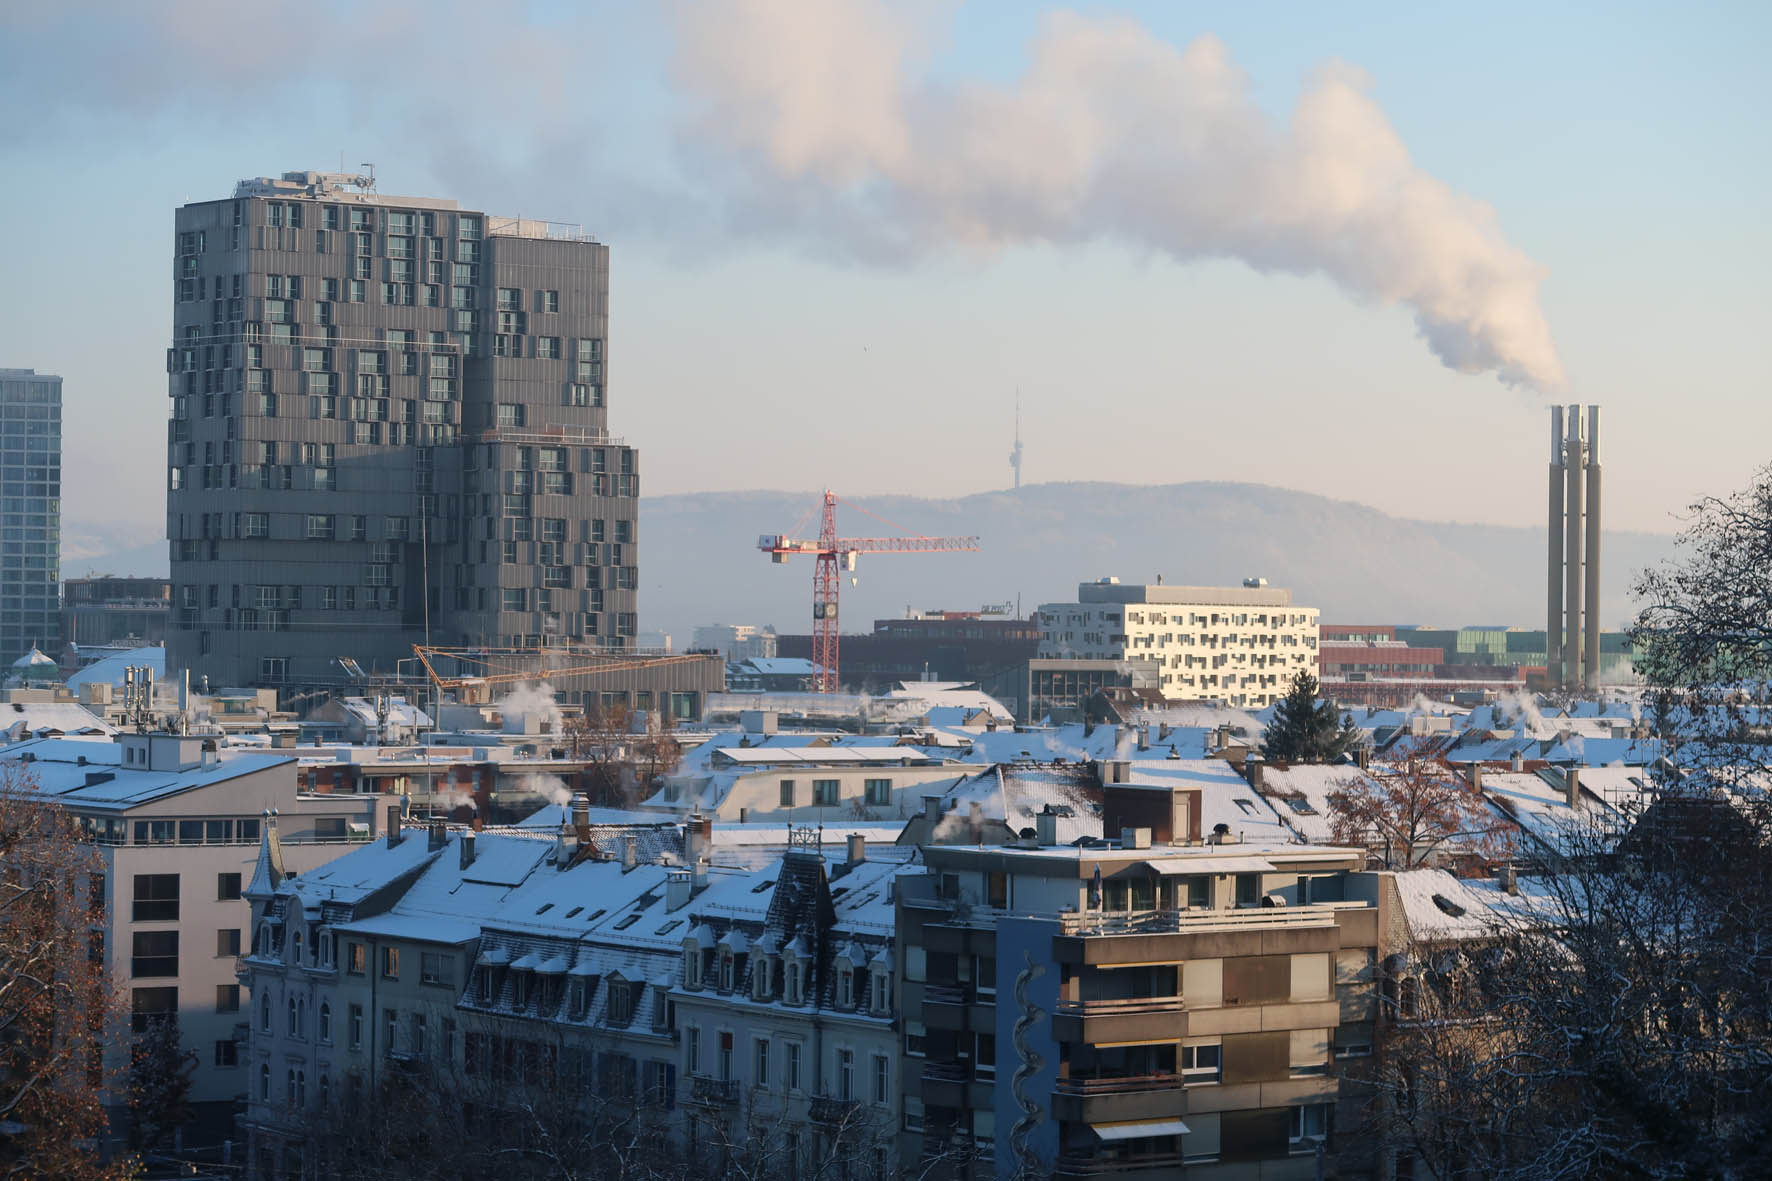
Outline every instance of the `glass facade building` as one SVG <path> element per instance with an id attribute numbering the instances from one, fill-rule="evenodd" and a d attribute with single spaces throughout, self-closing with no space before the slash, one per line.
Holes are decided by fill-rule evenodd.
<path id="1" fill-rule="evenodd" d="M 59 649 L 59 565 L 62 378 L 25 369 L 0 369 L 0 653 L 7 665 L 34 646 L 54 657 Z"/>

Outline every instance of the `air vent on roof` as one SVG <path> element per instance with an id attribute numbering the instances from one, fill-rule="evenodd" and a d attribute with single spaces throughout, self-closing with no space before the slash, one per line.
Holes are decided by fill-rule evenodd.
<path id="1" fill-rule="evenodd" d="M 771 888 L 776 884 L 775 880 L 767 880 L 753 887 L 751 891 L 754 894 L 762 893 Z"/>
<path id="2" fill-rule="evenodd" d="M 665 935 L 682 925 L 682 920 L 678 919 L 673 919 L 660 926 L 655 933 L 659 935 Z"/>
<path id="3" fill-rule="evenodd" d="M 576 906 L 569 910 L 564 917 L 569 919 L 575 917 L 583 910 L 583 906 Z"/>
<path id="4" fill-rule="evenodd" d="M 619 930 L 624 930 L 631 926 L 639 920 L 641 914 L 637 912 L 624 917 L 616 924 L 614 929 Z"/>

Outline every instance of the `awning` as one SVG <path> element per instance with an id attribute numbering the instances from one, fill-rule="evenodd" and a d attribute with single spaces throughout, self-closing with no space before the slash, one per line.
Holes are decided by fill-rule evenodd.
<path id="1" fill-rule="evenodd" d="M 1272 872 L 1276 868 L 1270 862 L 1258 857 L 1176 857 L 1155 859 L 1145 862 L 1146 867 L 1161 875 L 1168 876 L 1204 874 L 1229 874 L 1243 872 Z"/>
<path id="2" fill-rule="evenodd" d="M 1132 1121 L 1090 1124 L 1092 1129 L 1105 1143 L 1145 1137 L 1189 1134 L 1190 1130 L 1184 1122 L 1178 1119 L 1162 1120 Z"/>

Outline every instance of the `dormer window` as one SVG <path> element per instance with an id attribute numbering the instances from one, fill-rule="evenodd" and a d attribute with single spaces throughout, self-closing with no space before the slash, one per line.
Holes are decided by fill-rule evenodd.
<path id="1" fill-rule="evenodd" d="M 299 965 L 302 961 L 304 940 L 303 932 L 298 928 L 293 931 L 292 942 L 293 962 Z"/>
<path id="2" fill-rule="evenodd" d="M 802 1004 L 804 987 L 804 966 L 797 955 L 785 961 L 784 1001 L 791 1005 Z"/>
<path id="3" fill-rule="evenodd" d="M 839 966 L 837 978 L 837 1004 L 842 1007 L 854 1007 L 854 971 L 852 966 L 845 962 Z"/>
<path id="4" fill-rule="evenodd" d="M 334 942 L 331 934 L 326 933 L 318 936 L 319 961 L 322 967 L 332 967 L 334 960 Z"/>
<path id="5" fill-rule="evenodd" d="M 519 971 L 514 973 L 513 996 L 513 1006 L 519 1010 L 525 1007 L 529 996 L 531 981 L 529 972 Z"/>
<path id="6" fill-rule="evenodd" d="M 778 970 L 778 958 L 771 955 L 757 957 L 753 970 L 753 999 L 761 1001 L 769 999 L 772 993 L 772 974 Z"/>
<path id="7" fill-rule="evenodd" d="M 633 1013 L 633 985 L 616 977 L 609 984 L 607 1003 L 609 1019 L 613 1024 L 626 1025 L 631 1021 Z"/>
<path id="8" fill-rule="evenodd" d="M 875 969 L 870 974 L 870 1010 L 875 1013 L 884 1013 L 889 1011 L 891 1006 L 891 978 L 889 973 L 883 969 Z"/>
<path id="9" fill-rule="evenodd" d="M 685 947 L 684 956 L 684 977 L 685 987 L 692 990 L 699 990 L 701 986 L 701 957 L 698 948 L 691 942 Z"/>
<path id="10" fill-rule="evenodd" d="M 720 956 L 719 966 L 720 980 L 719 988 L 723 991 L 731 991 L 734 986 L 734 957 L 730 951 L 723 951 Z"/>
<path id="11" fill-rule="evenodd" d="M 583 1018 L 588 1007 L 588 988 L 585 980 L 581 977 L 573 980 L 571 986 L 570 1008 L 573 1018 Z"/>
<path id="12" fill-rule="evenodd" d="M 491 1003 L 493 992 L 493 972 L 490 966 L 482 966 L 477 969 L 476 976 L 476 995 L 480 1004 L 487 1005 Z"/>

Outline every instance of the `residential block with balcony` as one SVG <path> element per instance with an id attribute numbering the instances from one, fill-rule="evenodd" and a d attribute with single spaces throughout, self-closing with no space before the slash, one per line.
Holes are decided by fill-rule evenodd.
<path id="1" fill-rule="evenodd" d="M 1207 844 L 1180 822 L 1168 844 L 1123 819 L 1142 819 L 1110 793 L 1103 819 L 1120 840 L 1059 846 L 1050 829 L 1007 848 L 927 846 L 925 877 L 901 879 L 898 929 L 907 1051 L 920 1057 L 920 1070 L 906 1070 L 904 1160 L 922 1158 L 940 1175 L 981 1177 L 1004 1175 L 1278 1178 L 1314 1176 L 1319 1140 L 1333 1163 L 1337 1109 L 1356 1101 L 1339 1076 L 1342 1060 L 1370 1052 L 1378 999 L 1373 975 L 1380 928 L 1377 904 L 1354 882 L 1364 862 L 1359 850 L 1316 846 Z M 1189 815 L 1188 792 L 1177 790 L 1174 816 Z"/>

